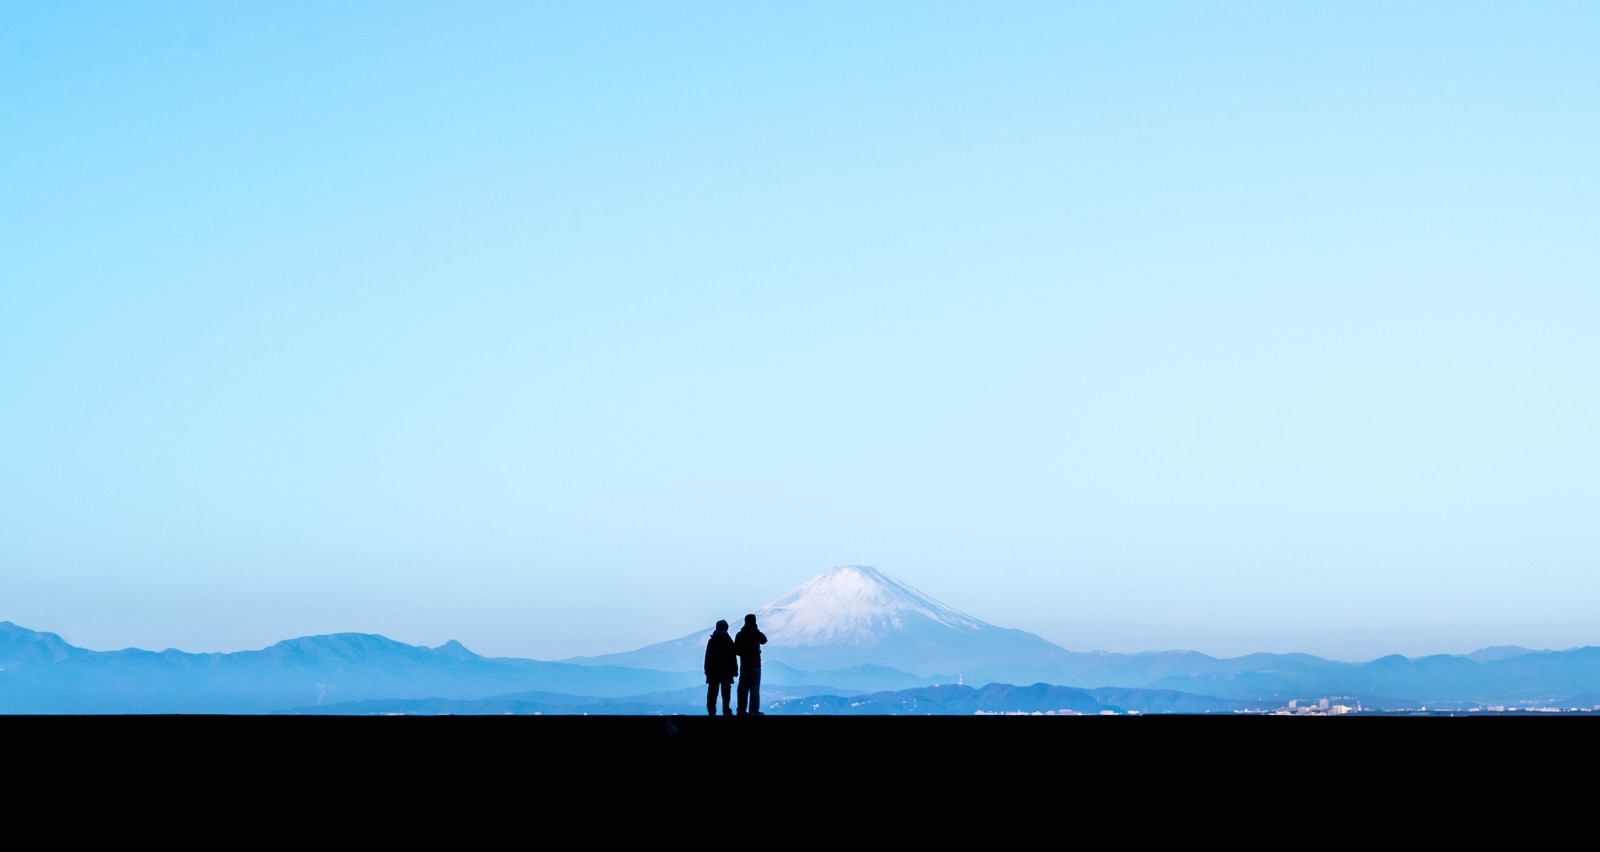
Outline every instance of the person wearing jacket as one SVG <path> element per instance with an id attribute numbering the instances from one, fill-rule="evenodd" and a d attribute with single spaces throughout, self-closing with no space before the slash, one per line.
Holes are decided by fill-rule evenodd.
<path id="1" fill-rule="evenodd" d="M 744 625 L 734 638 L 734 650 L 738 657 L 740 674 L 737 690 L 737 715 L 765 715 L 759 711 L 759 691 L 761 675 L 761 646 L 767 642 L 767 637 L 758 629 L 756 616 L 748 613 L 744 619 Z"/>
<path id="2" fill-rule="evenodd" d="M 718 620 L 706 646 L 704 668 L 707 685 L 707 706 L 709 715 L 716 716 L 717 697 L 720 692 L 723 715 L 733 715 L 731 704 L 732 681 L 738 676 L 738 660 L 735 653 L 734 642 L 729 633 L 729 623 L 725 620 Z"/>

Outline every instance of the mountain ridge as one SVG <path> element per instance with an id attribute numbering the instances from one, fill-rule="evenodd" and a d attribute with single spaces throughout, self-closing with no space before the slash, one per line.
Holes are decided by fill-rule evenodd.
<path id="1" fill-rule="evenodd" d="M 1228 659 L 1179 650 L 1127 653 L 1069 651 L 1029 632 L 996 626 L 955 609 L 872 566 L 838 565 L 753 610 L 770 639 L 764 653 L 763 691 L 771 700 L 808 699 L 819 705 L 861 707 L 856 697 L 913 690 L 1039 684 L 1074 689 L 1155 690 L 1192 697 L 1173 706 L 1201 707 L 1205 702 L 1278 702 L 1338 695 L 1408 704 L 1434 703 L 1525 704 L 1600 693 L 1600 647 L 1537 651 L 1510 645 L 1490 646 L 1466 655 L 1384 656 L 1361 664 L 1332 661 L 1308 654 L 1255 653 Z M 507 695 L 542 693 L 572 696 L 577 705 L 659 707 L 641 696 L 703 694 L 702 657 L 707 628 L 627 652 L 551 661 L 478 655 L 453 638 L 433 648 L 395 641 L 379 634 L 344 632 L 295 637 L 252 651 L 191 653 L 173 649 L 100 651 L 77 648 L 53 633 L 35 631 L 0 621 L 0 713 L 275 713 L 324 706 L 413 701 L 505 703 Z M 889 707 L 903 698 L 882 698 L 876 706 Z"/>
<path id="2" fill-rule="evenodd" d="M 769 640 L 762 655 L 779 658 L 800 670 L 841 669 L 864 664 L 884 665 L 923 677 L 1026 681 L 1070 662 L 1071 652 L 1027 631 L 995 626 L 947 606 L 874 566 L 838 565 L 751 611 Z M 563 659 L 571 663 L 633 666 L 698 672 L 705 632 L 698 631 L 627 652 Z"/>

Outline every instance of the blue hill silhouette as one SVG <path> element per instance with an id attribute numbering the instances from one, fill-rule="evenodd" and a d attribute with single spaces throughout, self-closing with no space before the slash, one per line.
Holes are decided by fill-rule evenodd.
<path id="1" fill-rule="evenodd" d="M 95 651 L 72 646 L 57 635 L 0 621 L 0 714 L 322 714 L 427 713 L 666 714 L 692 712 L 705 697 L 698 673 L 479 656 L 455 641 L 432 648 L 401 643 L 376 634 L 342 633 L 289 639 L 260 650 L 226 653 L 140 650 Z M 1070 712 L 1215 713 L 1260 710 L 1334 695 L 1370 708 L 1497 706 L 1593 707 L 1600 690 L 1600 647 L 1558 651 L 1491 651 L 1480 655 L 1388 656 L 1364 663 L 1333 662 L 1308 655 L 1258 654 L 1224 660 L 1193 652 L 1080 655 L 1095 660 L 1059 683 L 1036 681 L 1029 684 L 938 682 L 887 667 L 862 666 L 826 672 L 806 672 L 775 661 L 763 686 L 771 714 L 845 714 Z"/>

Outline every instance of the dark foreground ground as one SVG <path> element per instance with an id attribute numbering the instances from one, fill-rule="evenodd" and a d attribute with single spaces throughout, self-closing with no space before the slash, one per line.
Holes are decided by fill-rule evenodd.
<path id="1" fill-rule="evenodd" d="M 1531 812 L 1545 828 L 1590 812 L 1561 801 L 1575 770 L 1594 766 L 1597 717 L 1361 717 L 777 716 L 736 718 L 693 716 L 0 716 L 10 813 L 17 824 L 48 818 L 56 837 L 92 832 L 206 843 L 476 846 L 589 842 L 629 849 L 711 842 L 760 850 L 869 841 L 947 847 L 958 840 L 1035 845 L 1038 837 L 1116 836 L 1133 843 L 1248 834 L 1254 843 L 1312 838 L 1408 837 L 1433 844 L 1470 824 L 1464 843 L 1489 826 L 1518 830 Z M 1454 814 L 1441 827 L 1440 801 Z"/>
<path id="2" fill-rule="evenodd" d="M 1101 774 L 1135 771 L 1313 773 L 1333 766 L 1438 773 L 1453 765 L 1480 769 L 1486 760 L 1502 766 L 1560 755 L 1573 759 L 1592 759 L 1600 715 L 1575 716 L 1327 716 L 765 716 L 761 717 L 651 716 L 210 716 L 206 715 L 0 716 L 0 739 L 14 756 L 38 747 L 69 747 L 93 762 L 116 767 L 167 765 L 222 772 L 240 766 L 334 770 L 356 773 L 404 772 L 423 762 L 464 772 L 505 767 L 546 772 L 631 768 L 642 772 L 664 766 L 747 765 L 769 772 L 824 773 L 852 765 L 893 763 L 900 768 L 1091 766 Z"/>

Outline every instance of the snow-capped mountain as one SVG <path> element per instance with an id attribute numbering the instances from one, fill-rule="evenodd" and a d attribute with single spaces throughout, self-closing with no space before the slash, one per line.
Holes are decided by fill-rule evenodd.
<path id="1" fill-rule="evenodd" d="M 1026 631 L 998 627 L 958 611 L 872 566 L 840 565 L 752 611 L 769 642 L 764 649 L 764 663 L 815 674 L 862 667 L 881 667 L 936 680 L 979 682 L 1050 670 L 1063 664 L 1070 652 Z M 624 653 L 568 660 L 574 662 L 697 672 L 702 664 L 706 630 L 699 630 L 686 636 Z M 740 625 L 738 616 L 729 619 L 736 631 Z"/>
<path id="2" fill-rule="evenodd" d="M 992 626 L 957 611 L 871 566 L 846 565 L 833 568 L 756 610 L 758 621 L 771 644 L 793 649 L 841 644 L 865 648 L 875 647 L 899 634 L 941 627 L 976 633 Z"/>

